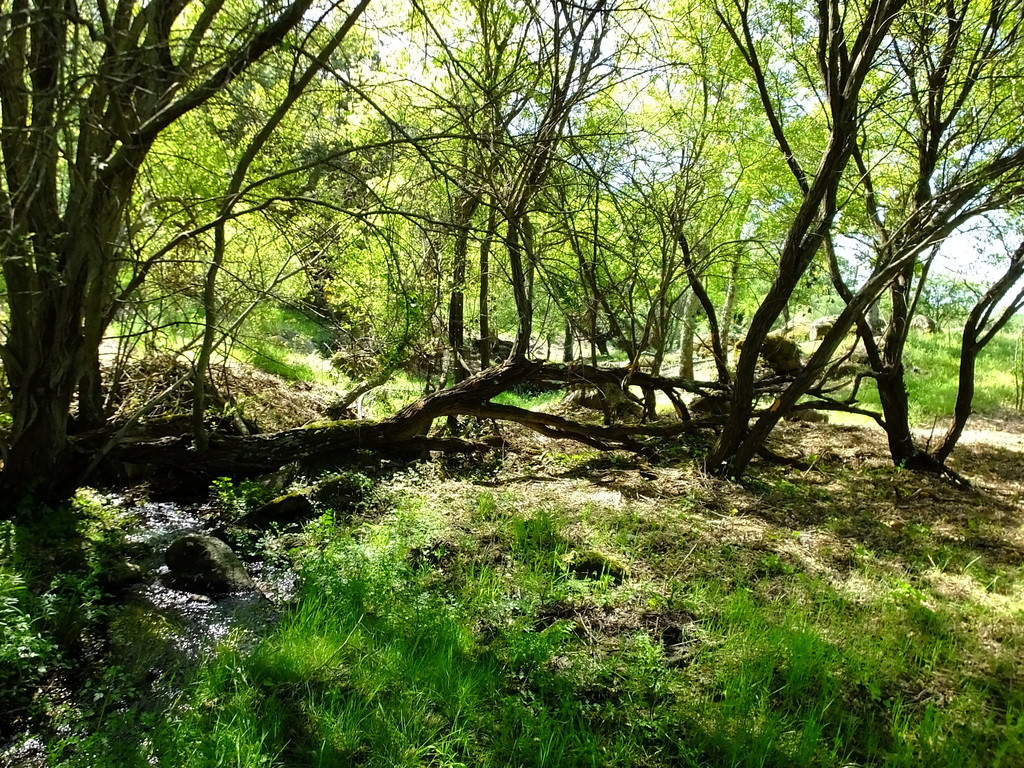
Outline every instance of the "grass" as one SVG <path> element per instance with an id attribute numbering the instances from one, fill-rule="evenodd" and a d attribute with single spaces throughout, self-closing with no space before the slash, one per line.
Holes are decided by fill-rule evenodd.
<path id="1" fill-rule="evenodd" d="M 565 394 L 562 390 L 537 394 L 523 394 L 512 391 L 502 393 L 493 399 L 493 402 L 505 405 L 508 405 L 530 410 L 554 403 L 561 402 Z"/>
<path id="2" fill-rule="evenodd" d="M 239 343 L 234 350 L 234 355 L 265 372 L 280 376 L 285 379 L 328 384 L 335 383 L 339 376 L 328 361 L 332 332 L 325 326 L 316 322 L 300 312 L 269 302 L 257 312 L 247 323 L 247 333 L 243 333 Z"/>
<path id="3" fill-rule="evenodd" d="M 247 362 L 258 369 L 290 381 L 300 381 L 330 383 L 332 377 L 326 372 L 330 369 L 324 365 L 316 366 L 310 361 L 313 356 L 297 352 L 271 339 L 254 339 L 246 344 L 244 348 L 236 352 Z"/>
<path id="4" fill-rule="evenodd" d="M 906 382 L 910 403 L 911 424 L 923 427 L 930 426 L 937 420 L 946 419 L 952 415 L 957 393 L 959 369 L 960 339 L 958 334 L 941 332 L 930 334 L 913 332 L 906 349 Z M 979 412 L 994 412 L 1012 406 L 1015 397 L 1014 358 L 1017 333 L 1005 331 L 995 337 L 979 356 L 977 364 L 974 409 Z M 861 404 L 878 409 L 880 407 L 877 392 L 871 379 L 865 379 L 860 392 Z"/>
<path id="5" fill-rule="evenodd" d="M 308 528 L 306 546 L 291 552 L 303 575 L 302 593 L 274 630 L 253 649 L 230 641 L 187 683 L 175 708 L 153 720 L 140 713 L 112 718 L 66 750 L 57 765 L 122 766 L 563 766 L 826 766 L 1016 766 L 1024 763 L 1024 684 L 1018 660 L 1024 645 L 1024 596 L 1019 569 L 971 547 L 970 537 L 946 535 L 923 519 L 890 536 L 883 517 L 858 518 L 864 496 L 907 485 L 894 469 L 864 476 L 845 507 L 821 492 L 806 492 L 788 476 L 765 476 L 744 499 L 718 499 L 719 488 L 697 488 L 683 497 L 653 505 L 600 502 L 597 497 L 564 495 L 586 482 L 562 479 L 559 491 L 509 487 L 498 493 L 453 480 L 444 486 L 426 469 L 392 483 L 390 512 L 341 524 L 329 515 Z M 964 523 L 964 534 L 1006 537 L 1015 523 L 994 516 Z M 797 542 L 809 535 L 827 542 L 816 563 Z M 837 468 L 830 477 L 845 484 L 856 480 Z M 609 566 L 575 567 L 595 559 Z"/>
<path id="6" fill-rule="evenodd" d="M 65 687 L 89 686 L 93 669 L 82 661 L 99 646 L 107 611 L 104 598 L 112 576 L 123 563 L 124 520 L 117 510 L 91 491 L 82 490 L 72 502 L 54 509 L 38 509 L 20 516 L 18 523 L 0 523 L 0 712 L 0 743 L 4 743 L 20 728 L 52 711 L 55 704 L 54 689 L 61 690 L 56 681 Z"/>
<path id="7" fill-rule="evenodd" d="M 390 415 L 424 395 L 424 381 L 416 377 L 403 372 L 395 372 L 392 378 L 383 386 L 369 392 L 362 400 L 362 406 L 365 412 L 372 418 L 383 418 Z"/>
<path id="8" fill-rule="evenodd" d="M 142 696 L 155 683 L 148 665 L 111 657 L 109 671 L 72 672 L 83 659 L 81 638 L 100 638 L 107 613 L 101 582 L 119 540 L 117 515 L 86 498 L 75 523 L 59 516 L 38 525 L 76 528 L 42 534 L 3 528 L 0 568 L 0 701 L 53 723 L 50 762 L 53 768 L 383 766 L 674 766 L 710 768 L 958 766 L 964 768 L 1010 768 L 1024 764 L 1024 596 L 1018 507 L 1000 496 L 965 496 L 951 507 L 943 497 L 961 494 L 884 464 L 848 469 L 836 458 L 822 458 L 816 472 L 756 471 L 743 487 L 667 474 L 619 455 L 553 454 L 525 471 L 549 477 L 485 486 L 428 467 L 389 482 L 374 508 L 316 520 L 289 556 L 302 572 L 302 591 L 260 643 L 231 638 L 194 673 L 156 682 L 179 692 L 171 705 Z M 955 396 L 956 341 L 936 334 L 914 342 L 926 355 L 908 377 L 917 422 L 934 418 Z M 980 363 L 979 409 L 1004 405 L 1014 387 L 1004 356 L 1013 342 L 998 338 Z M 73 540 L 72 563 L 48 563 L 26 541 Z M 54 689 L 55 673 L 78 675 L 74 694 L 26 694 L 33 686 Z M 245 487 L 221 484 L 222 504 L 247 506 Z M 508 395 L 500 401 L 530 408 L 560 395 Z M 407 393 L 384 388 L 370 407 L 392 408 Z M 111 612 L 111 627 L 147 618 Z"/>

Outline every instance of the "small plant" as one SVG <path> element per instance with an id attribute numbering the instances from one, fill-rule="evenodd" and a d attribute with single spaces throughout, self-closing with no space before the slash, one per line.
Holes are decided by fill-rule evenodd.
<path id="1" fill-rule="evenodd" d="M 304 529 L 305 534 L 311 542 L 322 543 L 327 543 L 334 539 L 338 532 L 338 527 L 334 511 L 329 509 L 319 517 L 308 524 Z"/>
<path id="2" fill-rule="evenodd" d="M 533 564 L 539 561 L 554 562 L 569 550 L 569 544 L 561 534 L 559 522 L 551 512 L 545 509 L 537 512 L 531 517 L 524 519 L 517 519 L 512 526 L 512 551 L 525 562 Z"/>
<path id="3" fill-rule="evenodd" d="M 592 457 L 588 454 L 578 454 L 554 453 L 545 455 L 546 459 L 556 466 L 571 470 L 575 470 L 585 465 Z"/>
<path id="4" fill-rule="evenodd" d="M 492 521 L 496 519 L 497 513 L 497 503 L 493 494 L 484 492 L 480 494 L 477 498 L 474 517 L 479 520 L 484 521 Z"/>
<path id="5" fill-rule="evenodd" d="M 257 481 L 251 480 L 235 481 L 228 477 L 221 477 L 214 480 L 211 485 L 212 491 L 224 512 L 233 517 L 238 517 L 270 500 L 271 495 L 265 487 Z"/>
<path id="6" fill-rule="evenodd" d="M 386 501 L 375 480 L 362 472 L 351 470 L 345 470 L 321 479 L 316 485 L 315 497 L 320 507 L 332 509 L 336 512 L 346 511 L 356 513 L 364 513 L 384 506 Z"/>
<path id="7" fill-rule="evenodd" d="M 8 701 L 22 693 L 46 671 L 46 658 L 53 650 L 52 644 L 42 635 L 39 620 L 30 614 L 30 596 L 21 576 L 9 567 L 0 565 L 0 701 Z"/>

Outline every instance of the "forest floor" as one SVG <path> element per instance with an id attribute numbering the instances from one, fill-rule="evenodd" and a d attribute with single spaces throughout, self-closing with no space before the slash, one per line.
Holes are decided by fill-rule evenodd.
<path id="1" fill-rule="evenodd" d="M 508 425 L 499 428 L 511 448 L 483 460 L 442 457 L 387 474 L 351 472 L 365 497 L 351 507 L 328 510 L 308 525 L 248 538 L 248 557 L 288 564 L 299 572 L 302 585 L 276 627 L 255 644 L 232 637 L 183 686 L 161 717 L 128 705 L 97 720 L 83 706 L 52 751 L 49 766 L 444 766 L 832 766 L 1024 766 L 1024 420 L 1008 414 L 973 421 L 951 463 L 972 488 L 892 467 L 880 430 L 854 425 L 783 424 L 773 449 L 808 461 L 807 470 L 756 462 L 743 484 L 710 479 L 696 468 L 708 442 L 694 437 L 664 444 L 652 459 L 621 453 L 599 453 Z M 244 501 L 244 486 L 220 486 L 221 521 Z"/>
<path id="2" fill-rule="evenodd" d="M 253 721 L 247 738 L 259 756 L 286 765 L 435 765 L 840 766 L 873 765 L 1014 766 L 1024 764 L 1024 521 L 1021 424 L 1009 418 L 973 427 L 953 465 L 974 483 L 970 490 L 890 466 L 880 431 L 857 426 L 785 425 L 777 449 L 809 459 L 809 470 L 759 464 L 742 485 L 709 479 L 695 467 L 705 445 L 698 439 L 666 445 L 653 461 L 625 454 L 601 454 L 516 429 L 501 428 L 515 450 L 486 462 L 443 458 L 380 481 L 367 507 L 319 521 L 290 553 L 306 580 L 297 610 L 255 655 L 238 661 L 261 696 L 272 690 L 276 712 Z M 245 699 L 245 690 L 207 682 L 192 711 L 218 713 L 190 719 L 184 730 L 211 748 L 237 737 L 234 703 Z M 343 669 L 344 693 L 327 703 L 321 690 L 324 663 Z M 301 682 L 305 693 L 281 693 Z"/>

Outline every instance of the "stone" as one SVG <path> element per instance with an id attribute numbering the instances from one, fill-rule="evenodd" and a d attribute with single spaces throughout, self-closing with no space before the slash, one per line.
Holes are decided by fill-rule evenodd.
<path id="1" fill-rule="evenodd" d="M 688 410 L 693 418 L 703 418 L 703 417 L 724 415 L 727 411 L 728 402 L 726 396 L 715 396 L 699 396 L 689 403 Z"/>
<path id="2" fill-rule="evenodd" d="M 781 334 L 770 334 L 766 336 L 760 352 L 760 358 L 775 374 L 783 374 L 795 371 L 802 367 L 802 359 L 799 344 L 795 341 Z M 744 340 L 740 340 L 736 344 L 737 353 L 743 349 Z"/>
<path id="3" fill-rule="evenodd" d="M 792 319 L 774 333 L 789 337 L 802 337 L 809 334 L 812 321 L 810 317 L 803 312 Z"/>
<path id="4" fill-rule="evenodd" d="M 788 422 L 809 423 L 829 423 L 829 414 L 815 409 L 809 409 L 806 408 L 792 411 L 783 418 Z"/>
<path id="5" fill-rule="evenodd" d="M 801 352 L 798 344 L 794 340 L 778 335 L 767 335 L 760 354 L 762 360 L 776 373 L 781 374 L 798 370 L 802 365 Z"/>
<path id="6" fill-rule="evenodd" d="M 332 367 L 349 377 L 358 380 L 369 378 L 379 367 L 376 357 L 370 352 L 356 347 L 347 347 L 334 353 L 330 358 L 330 363 Z"/>
<path id="7" fill-rule="evenodd" d="M 308 495 L 311 489 L 304 489 L 282 495 L 275 498 L 263 505 L 243 515 L 239 522 L 243 526 L 259 529 L 265 529 L 275 525 L 286 525 L 304 522 L 315 515 L 315 509 Z"/>
<path id="8" fill-rule="evenodd" d="M 118 559 L 111 563 L 101 572 L 100 577 L 106 590 L 116 592 L 126 588 L 131 585 L 143 582 L 149 577 L 150 572 L 138 564 L 125 559 Z"/>
<path id="9" fill-rule="evenodd" d="M 567 560 L 567 568 L 576 578 L 583 579 L 597 580 L 604 576 L 608 576 L 614 584 L 619 584 L 629 576 L 629 567 L 613 556 L 593 550 L 584 550 L 571 553 Z"/>
<path id="10" fill-rule="evenodd" d="M 489 357 L 491 361 L 499 361 L 504 360 L 511 356 L 513 346 L 513 342 L 495 337 L 491 337 L 489 347 Z M 481 354 L 484 343 L 484 339 L 473 339 L 471 343 L 477 354 Z"/>
<path id="11" fill-rule="evenodd" d="M 631 417 L 639 417 L 642 413 L 642 408 L 635 402 L 627 398 L 624 392 L 617 386 L 613 384 L 603 384 L 599 386 L 572 387 L 562 400 L 568 408 L 577 408 L 602 412 L 606 410 L 620 418 Z"/>
<path id="12" fill-rule="evenodd" d="M 325 413 L 328 419 L 336 421 L 339 420 L 352 420 L 358 418 L 358 413 L 356 408 L 351 405 L 343 405 L 341 400 L 329 402 L 326 406 Z"/>
<path id="13" fill-rule="evenodd" d="M 299 470 L 297 463 L 294 463 L 285 465 L 274 472 L 259 477 L 258 480 L 263 489 L 267 491 L 268 495 L 273 494 L 279 496 L 284 493 L 286 488 L 292 483 Z"/>
<path id="14" fill-rule="evenodd" d="M 937 329 L 937 325 L 933 319 L 926 315 L 922 314 L 916 314 L 911 321 L 911 328 L 920 332 L 927 333 L 934 333 Z"/>
<path id="15" fill-rule="evenodd" d="M 808 339 L 811 341 L 821 341 L 832 329 L 839 316 L 832 315 L 822 317 L 812 321 L 808 330 Z"/>
<path id="16" fill-rule="evenodd" d="M 320 481 L 310 490 L 310 497 L 318 505 L 325 508 L 331 508 L 336 512 L 344 510 L 350 510 L 365 504 L 370 498 L 372 491 L 372 482 L 365 476 L 351 473 L 334 476 Z"/>
<path id="17" fill-rule="evenodd" d="M 170 580 L 176 586 L 202 594 L 214 594 L 253 589 L 254 583 L 242 563 L 226 543 L 216 537 L 199 534 L 186 534 L 174 540 L 165 551 L 165 561 L 170 571 Z"/>

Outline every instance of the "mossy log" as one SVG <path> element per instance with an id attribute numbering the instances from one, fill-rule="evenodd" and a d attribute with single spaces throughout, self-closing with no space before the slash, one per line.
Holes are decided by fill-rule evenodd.
<path id="1" fill-rule="evenodd" d="M 625 368 L 609 369 L 586 366 L 559 366 L 527 360 L 511 360 L 448 388 L 423 397 L 385 419 L 329 421 L 267 434 L 249 435 L 213 434 L 205 452 L 196 451 L 190 435 L 154 438 L 137 437 L 123 440 L 110 449 L 109 457 L 130 465 L 156 465 L 202 477 L 255 475 L 272 472 L 295 461 L 343 461 L 347 454 L 366 450 L 392 456 L 418 454 L 425 451 L 468 452 L 486 451 L 494 447 L 493 441 L 430 437 L 426 434 L 435 420 L 449 416 L 471 416 L 518 423 L 550 437 L 575 440 L 600 449 L 620 449 L 642 452 L 648 449 L 637 437 L 669 437 L 720 422 L 718 417 L 691 420 L 675 390 L 706 392 L 718 389 L 716 384 L 654 377 Z M 553 415 L 489 402 L 494 397 L 526 381 L 642 387 L 669 392 L 682 420 L 671 424 L 615 424 L 604 426 L 586 424 Z"/>
<path id="2" fill-rule="evenodd" d="M 201 453 L 194 450 L 191 435 L 186 435 L 150 440 L 138 439 L 121 442 L 111 450 L 111 457 L 127 463 L 163 465 L 202 474 L 253 474 L 273 471 L 288 463 L 361 450 L 400 452 L 431 450 L 466 451 L 487 450 L 488 444 L 464 440 L 426 437 L 425 433 L 436 418 L 463 413 L 467 407 L 484 403 L 539 370 L 541 364 L 520 360 L 490 369 L 457 385 L 423 397 L 383 420 L 347 420 L 319 423 L 303 427 L 258 435 L 213 435 L 206 450 Z"/>

